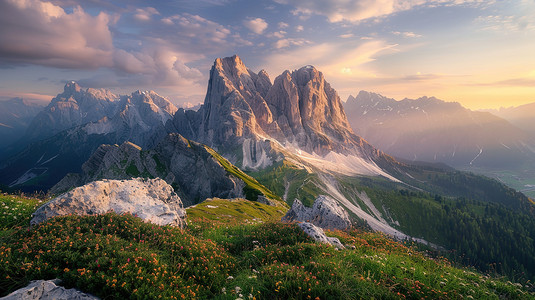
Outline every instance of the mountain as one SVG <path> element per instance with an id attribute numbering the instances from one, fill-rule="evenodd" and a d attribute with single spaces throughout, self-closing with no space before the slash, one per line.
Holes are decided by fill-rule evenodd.
<path id="1" fill-rule="evenodd" d="M 90 122 L 94 122 L 99 120 L 106 116 L 110 116 L 114 111 L 114 102 L 118 101 L 118 96 L 106 90 L 88 88 L 83 90 L 76 82 L 70 81 L 64 87 L 64 91 L 56 96 L 51 101 L 32 121 L 24 137 L 25 140 L 30 141 L 40 140 L 54 135 L 64 130 Z"/>
<path id="2" fill-rule="evenodd" d="M 410 99 L 405 99 L 398 101 L 373 93 L 362 91 L 356 97 L 350 96 L 345 104 L 345 108 L 350 122 L 355 132 L 380 149 L 394 156 L 415 161 L 441 162 L 456 167 L 465 168 L 472 167 L 479 168 L 508 169 L 518 167 L 535 158 L 534 148 L 535 142 L 531 137 L 508 122 L 487 112 L 472 111 L 463 107 L 459 103 L 442 101 L 433 97 L 422 97 L 414 100 Z"/>
<path id="3" fill-rule="evenodd" d="M 137 91 L 129 95 L 112 100 L 102 95 L 112 95 L 108 92 L 89 89 L 84 91 L 75 83 L 67 83 L 64 92 L 58 95 L 42 114 L 38 115 L 28 130 L 27 136 L 36 138 L 48 135 L 40 132 L 39 126 L 46 128 L 51 132 L 60 131 L 54 135 L 42 140 L 35 141 L 27 146 L 17 154 L 3 161 L 0 173 L 0 183 L 9 189 L 20 189 L 28 191 L 40 190 L 45 191 L 54 185 L 68 173 L 81 171 L 81 166 L 101 144 L 120 144 L 126 141 L 131 141 L 142 147 L 153 147 L 167 135 L 164 126 L 165 122 L 171 119 L 177 109 L 171 102 L 152 91 L 148 92 Z M 82 124 L 78 124 L 101 116 L 100 119 Z M 70 125 L 69 129 L 59 130 Z"/>
<path id="4" fill-rule="evenodd" d="M 497 110 L 485 110 L 508 121 L 514 125 L 530 134 L 533 137 L 535 137 L 535 102 L 515 107 L 501 108 Z"/>
<path id="5" fill-rule="evenodd" d="M 0 150 L 2 150 L 19 139 L 25 132 L 34 117 L 43 109 L 42 105 L 37 104 L 24 100 L 21 98 L 14 98 L 4 101 L 0 101 Z"/>
<path id="6" fill-rule="evenodd" d="M 266 71 L 255 73 L 248 69 L 238 56 L 216 59 L 211 70 L 206 97 L 203 106 L 197 111 L 178 110 L 173 119 L 165 125 L 170 132 L 177 132 L 188 138 L 211 146 L 237 165 L 246 169 L 262 169 L 285 157 L 295 159 L 298 163 L 313 164 L 339 170 L 335 165 L 343 159 L 352 166 L 348 172 L 355 174 L 378 175 L 389 176 L 377 164 L 390 159 L 352 132 L 344 112 L 339 96 L 324 78 L 323 74 L 310 65 L 291 72 L 286 71 L 275 79 L 273 85 Z"/>
<path id="7" fill-rule="evenodd" d="M 82 173 L 68 175 L 51 189 L 51 193 L 63 192 L 72 188 L 100 179 L 128 179 L 136 177 L 162 178 L 172 186 L 181 198 L 185 206 L 193 205 L 213 197 L 228 199 L 233 198 L 246 198 L 256 201 L 261 196 L 269 203 L 278 203 L 278 198 L 268 191 L 252 178 L 246 175 L 223 159 L 206 146 L 186 139 L 178 134 L 172 133 L 165 137 L 157 146 L 152 149 L 144 151 L 138 146 L 130 142 L 124 142 L 121 146 L 115 145 L 101 145 L 82 166 Z"/>

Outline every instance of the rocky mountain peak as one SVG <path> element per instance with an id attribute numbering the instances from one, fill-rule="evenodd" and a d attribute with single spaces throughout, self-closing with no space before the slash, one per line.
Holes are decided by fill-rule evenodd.
<path id="1" fill-rule="evenodd" d="M 71 94 L 71 95 L 81 91 L 83 89 L 74 81 L 70 81 L 66 83 L 64 87 L 64 94 Z"/>
<path id="2" fill-rule="evenodd" d="M 312 66 L 306 66 L 294 71 L 285 71 L 272 82 L 265 70 L 255 73 L 248 69 L 238 56 L 216 59 L 210 73 L 210 78 L 204 105 L 198 112 L 178 111 L 173 120 L 166 126 L 169 130 L 178 132 L 191 139 L 200 141 L 214 147 L 243 145 L 244 166 L 264 165 L 259 163 L 268 151 L 256 142 L 271 139 L 283 145 L 305 151 L 310 154 L 324 156 L 331 152 L 369 157 L 377 155 L 371 146 L 354 134 L 348 122 L 338 94 L 325 79 L 324 74 Z"/>

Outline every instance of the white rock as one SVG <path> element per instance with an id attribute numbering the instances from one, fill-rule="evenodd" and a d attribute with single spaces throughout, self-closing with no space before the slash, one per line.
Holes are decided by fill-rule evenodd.
<path id="1" fill-rule="evenodd" d="M 128 213 L 136 215 L 145 221 L 160 225 L 184 226 L 186 214 L 181 200 L 170 185 L 161 179 L 145 179 L 138 178 L 130 180 L 109 180 L 95 181 L 74 189 L 52 200 L 41 207 L 33 214 L 32 225 L 38 224 L 52 217 L 72 214 L 81 215 L 97 215 L 113 211 L 119 214 Z"/>
<path id="2" fill-rule="evenodd" d="M 297 225 L 308 235 L 318 242 L 332 245 L 338 249 L 345 249 L 345 248 L 338 238 L 332 237 L 327 237 L 324 232 L 320 227 L 318 227 L 311 223 L 306 222 L 302 222 Z"/>
<path id="3" fill-rule="evenodd" d="M 292 207 L 282 219 L 284 221 L 289 221 L 308 222 L 325 229 L 348 229 L 351 225 L 351 221 L 346 210 L 331 197 L 320 195 L 315 201 L 312 208 L 307 208 L 297 199 L 295 199 Z"/>
<path id="4" fill-rule="evenodd" d="M 57 285 L 61 280 L 56 279 L 54 280 L 39 280 L 33 281 L 27 286 L 11 293 L 5 297 L 1 298 L 0 299 L 7 300 L 30 300 L 34 299 L 47 300 L 89 300 L 100 299 L 94 296 L 86 294 L 75 289 L 66 289 Z"/>

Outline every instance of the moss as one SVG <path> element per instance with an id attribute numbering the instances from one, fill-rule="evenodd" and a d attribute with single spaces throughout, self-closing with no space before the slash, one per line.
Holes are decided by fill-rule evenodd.
<path id="1" fill-rule="evenodd" d="M 136 166 L 132 163 L 131 163 L 125 170 L 127 174 L 133 177 L 139 177 L 141 173 Z"/>
<path id="2" fill-rule="evenodd" d="M 282 202 L 282 199 L 263 185 L 259 183 L 256 179 L 248 175 L 217 153 L 216 151 L 209 147 L 205 145 L 205 149 L 224 167 L 228 174 L 231 174 L 243 180 L 246 185 L 243 190 L 246 198 L 253 201 L 257 200 L 259 195 L 263 195 L 268 198 L 273 200 L 277 200 Z"/>

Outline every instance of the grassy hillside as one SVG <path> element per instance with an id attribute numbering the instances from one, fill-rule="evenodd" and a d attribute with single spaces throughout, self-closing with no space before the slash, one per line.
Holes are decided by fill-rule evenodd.
<path id="1" fill-rule="evenodd" d="M 207 151 L 224 167 L 227 172 L 241 179 L 245 182 L 244 193 L 247 199 L 254 201 L 258 200 L 258 196 L 263 195 L 267 198 L 282 202 L 282 199 L 276 194 L 271 191 L 263 185 L 259 183 L 256 179 L 250 176 L 245 173 L 240 169 L 232 164 L 226 159 L 219 154 L 214 150 L 208 146 L 204 146 Z"/>
<path id="2" fill-rule="evenodd" d="M 34 279 L 61 278 L 67 287 L 75 287 L 103 298 L 143 299 L 152 298 L 181 299 L 209 298 L 224 299 L 248 298 L 253 299 L 356 299 L 360 298 L 401 299 L 445 299 L 472 298 L 497 299 L 504 298 L 527 299 L 534 297 L 533 286 L 509 283 L 505 280 L 454 267 L 446 259 L 432 259 L 414 249 L 393 241 L 382 235 L 356 230 L 345 232 L 336 231 L 327 233 L 339 238 L 348 248 L 340 251 L 329 246 L 317 244 L 304 235 L 296 225 L 270 221 L 277 213 L 253 213 L 255 209 L 266 209 L 252 202 L 231 202 L 225 207 L 218 201 L 206 204 L 212 206 L 210 213 L 199 212 L 203 206 L 189 209 L 189 225 L 186 230 L 144 223 L 139 219 L 130 215 L 111 214 L 83 217 L 72 216 L 56 218 L 33 228 L 16 224 L 2 228 L 10 231 L 0 237 L 0 295 L 4 295 Z M 30 211 L 17 208 L 16 203 L 2 200 L 9 209 L 28 218 Z M 250 218 L 252 213 L 258 219 L 253 225 L 241 222 Z M 225 218 L 230 212 L 235 216 Z"/>

